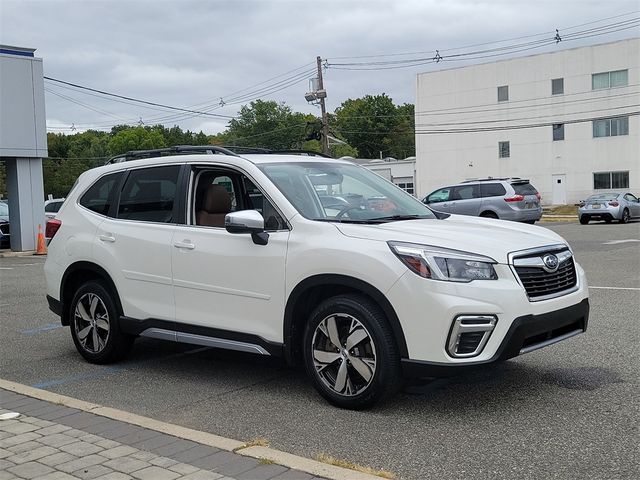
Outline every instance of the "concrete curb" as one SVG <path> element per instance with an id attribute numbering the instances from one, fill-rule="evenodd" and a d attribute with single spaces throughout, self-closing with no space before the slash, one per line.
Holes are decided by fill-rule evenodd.
<path id="1" fill-rule="evenodd" d="M 138 426 L 227 451 L 232 451 L 237 454 L 260 459 L 264 458 L 286 467 L 333 480 L 379 480 L 380 477 L 324 463 L 267 447 L 247 446 L 243 442 L 188 428 L 108 407 L 103 406 L 6 380 L 0 378 L 0 388 L 41 400 L 65 406 L 108 418 Z"/>
<path id="2" fill-rule="evenodd" d="M 381 477 L 327 464 L 270 448 L 261 446 L 252 446 L 240 450 L 235 453 L 259 459 L 267 459 L 273 461 L 274 463 L 286 466 L 290 468 L 306 472 L 314 475 L 331 479 L 342 480 L 379 480 Z"/>
<path id="3" fill-rule="evenodd" d="M 27 251 L 19 252 L 7 251 L 5 252 L 1 252 L 0 254 L 0 258 L 9 258 L 22 257 L 33 256 L 35 255 L 35 251 Z M 45 255 L 39 255 L 45 257 L 47 256 Z"/>

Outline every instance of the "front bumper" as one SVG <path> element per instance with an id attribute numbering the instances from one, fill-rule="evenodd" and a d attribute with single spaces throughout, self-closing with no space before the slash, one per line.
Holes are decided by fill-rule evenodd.
<path id="1" fill-rule="evenodd" d="M 585 332 L 588 324 L 589 304 L 587 297 L 579 303 L 559 310 L 537 315 L 525 315 L 515 319 L 494 355 L 488 359 L 460 364 L 456 364 L 402 359 L 403 375 L 407 377 L 431 377 L 446 376 L 462 372 L 483 365 L 497 361 L 504 360 L 553 344 Z"/>

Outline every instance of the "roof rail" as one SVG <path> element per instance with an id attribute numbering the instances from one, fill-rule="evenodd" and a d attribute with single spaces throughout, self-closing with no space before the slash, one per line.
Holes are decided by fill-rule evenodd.
<path id="1" fill-rule="evenodd" d="M 333 158 L 328 155 L 318 152 L 309 150 L 297 149 L 292 149 L 274 150 L 265 148 L 255 147 L 233 146 L 228 146 L 226 145 L 223 147 L 240 155 L 245 154 L 291 154 L 309 156 L 315 156 L 327 158 Z"/>
<path id="2" fill-rule="evenodd" d="M 238 154 L 226 148 L 218 146 L 212 145 L 192 146 L 194 145 L 182 145 L 171 147 L 147 150 L 136 150 L 127 152 L 123 154 L 117 155 L 109 159 L 105 164 L 114 164 L 133 160 L 166 156 L 173 155 L 200 154 L 221 154 L 233 156 L 238 156 Z"/>
<path id="3" fill-rule="evenodd" d="M 329 155 L 319 152 L 308 150 L 297 150 L 294 149 L 290 150 L 273 150 L 268 153 L 275 154 L 292 154 L 306 156 L 314 156 L 326 158 L 334 158 Z"/>
<path id="4" fill-rule="evenodd" d="M 487 177 L 485 178 L 481 178 L 471 179 L 460 182 L 461 183 L 486 182 L 493 181 L 530 181 L 527 179 L 523 179 L 519 177 Z"/>

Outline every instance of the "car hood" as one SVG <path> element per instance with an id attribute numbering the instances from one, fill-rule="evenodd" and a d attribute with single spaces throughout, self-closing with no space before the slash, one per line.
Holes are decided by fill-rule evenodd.
<path id="1" fill-rule="evenodd" d="M 456 215 L 452 215 L 444 219 L 433 219 L 398 221 L 374 225 L 349 224 L 345 223 L 335 224 L 339 231 L 346 236 L 381 241 L 400 241 L 447 248 L 474 253 L 491 257 L 500 263 L 507 263 L 509 253 L 532 248 L 567 243 L 564 239 L 552 231 L 542 227 L 507 221 Z"/>

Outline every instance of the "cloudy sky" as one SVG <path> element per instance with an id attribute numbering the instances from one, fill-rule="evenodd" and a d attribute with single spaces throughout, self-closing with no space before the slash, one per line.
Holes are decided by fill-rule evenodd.
<path id="1" fill-rule="evenodd" d="M 255 98 L 284 101 L 295 110 L 318 114 L 318 109 L 303 99 L 318 55 L 334 66 L 325 71 L 328 111 L 332 111 L 346 99 L 386 92 L 397 103 L 413 103 L 416 73 L 466 64 L 460 61 L 378 70 L 337 69 L 337 63 L 377 62 L 434 57 L 436 48 L 444 55 L 500 47 L 552 38 L 557 27 L 561 36 L 619 23 L 640 16 L 640 0 L 485 0 L 368 0 L 364 1 L 250 0 L 43 0 L 0 0 L 0 44 L 37 48 L 36 55 L 44 59 L 45 76 L 133 98 L 214 114 L 234 116 L 241 105 Z M 187 114 L 107 99 L 100 95 L 84 93 L 72 87 L 46 81 L 47 123 L 51 131 L 68 131 L 68 127 L 109 129 L 111 125 L 142 121 L 146 124 L 163 123 L 210 134 L 223 130 L 229 118 Z M 638 25 L 612 33 L 581 38 L 514 54 L 522 55 L 603 42 L 640 35 Z M 467 60 L 467 63 L 491 61 L 502 57 Z M 478 47 L 472 45 L 507 40 L 506 42 Z M 372 68 L 365 64 L 345 68 Z"/>

